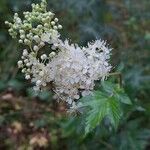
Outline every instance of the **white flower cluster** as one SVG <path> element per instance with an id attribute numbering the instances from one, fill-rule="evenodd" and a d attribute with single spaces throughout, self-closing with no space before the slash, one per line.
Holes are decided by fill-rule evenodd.
<path id="1" fill-rule="evenodd" d="M 98 80 L 105 77 L 110 70 L 111 68 L 107 61 L 109 57 L 110 51 L 105 45 L 106 43 L 103 41 L 98 40 L 92 43 L 88 44 L 88 47 L 84 48 L 86 47 L 81 48 L 77 45 L 72 44 L 70 46 L 67 40 L 63 43 L 61 43 L 61 50 L 48 64 L 48 70 L 51 70 L 51 76 L 55 77 L 53 78 L 54 83 L 56 92 L 58 93 L 61 98 L 66 100 L 69 104 L 73 103 L 75 99 L 79 99 L 81 94 L 83 96 L 87 95 L 93 90 L 94 86 L 94 81 Z"/>
<path id="2" fill-rule="evenodd" d="M 35 85 L 34 90 L 41 90 L 45 87 L 51 85 L 51 90 L 53 90 L 57 99 L 67 102 L 71 109 L 76 109 L 77 107 L 76 103 L 79 98 L 87 95 L 91 93 L 94 88 L 94 82 L 97 80 L 104 79 L 108 74 L 111 69 L 111 67 L 108 61 L 110 57 L 110 53 L 111 49 L 106 46 L 106 42 L 99 40 L 89 43 L 87 47 L 80 47 L 76 44 L 70 44 L 68 40 L 63 41 L 59 38 L 60 36 L 58 29 L 62 29 L 62 26 L 58 24 L 58 19 L 54 18 L 54 14 L 46 11 L 46 0 L 42 0 L 40 5 L 36 4 L 32 4 L 32 12 L 24 12 L 25 19 L 23 21 L 18 17 L 18 13 L 14 15 L 14 23 L 5 22 L 10 26 L 9 32 L 12 37 L 15 38 L 19 35 L 19 42 L 29 47 L 24 49 L 22 55 L 22 60 L 18 60 L 18 67 L 22 68 L 22 72 L 25 74 L 25 78 L 28 80 L 30 79 Z M 45 47 L 45 45 L 50 45 L 49 52 L 45 54 L 40 51 L 40 49 Z"/>

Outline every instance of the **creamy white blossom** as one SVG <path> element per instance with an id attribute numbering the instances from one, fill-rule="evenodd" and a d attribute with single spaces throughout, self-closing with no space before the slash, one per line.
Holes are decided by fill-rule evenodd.
<path id="1" fill-rule="evenodd" d="M 24 12 L 24 20 L 21 20 L 17 14 L 14 15 L 14 23 L 4 22 L 10 26 L 9 32 L 12 37 L 15 38 L 19 35 L 19 43 L 24 44 L 27 48 L 23 50 L 22 57 L 21 55 L 22 60 L 18 61 L 18 67 L 22 69 L 22 73 L 24 73 L 27 80 L 31 79 L 31 82 L 35 83 L 34 90 L 36 91 L 41 90 L 48 85 L 52 85 L 51 90 L 55 93 L 55 97 L 59 100 L 65 101 L 70 107 L 71 111 L 77 109 L 76 101 L 82 97 L 91 94 L 94 88 L 96 80 L 104 80 L 107 76 L 111 69 L 111 65 L 109 63 L 111 49 L 107 47 L 106 42 L 101 40 L 97 40 L 88 44 L 86 47 L 81 47 L 76 44 L 71 44 L 67 39 L 63 42 L 60 38 L 60 34 L 57 29 L 62 29 L 62 26 L 58 22 L 58 18 L 54 18 L 54 13 L 46 11 L 46 0 L 42 0 L 41 4 L 39 5 L 32 4 L 32 12 Z M 49 52 L 48 53 L 40 51 L 45 45 L 49 45 L 50 48 L 48 48 Z M 32 23 L 35 21 L 38 26 L 32 27 Z"/>
<path id="2" fill-rule="evenodd" d="M 67 39 L 65 42 L 61 42 L 59 46 L 61 50 L 47 65 L 48 69 L 46 70 L 51 70 L 49 75 L 54 77 L 53 79 L 58 98 L 60 97 L 70 104 L 74 103 L 74 100 L 80 98 L 80 95 L 85 96 L 91 93 L 91 92 L 94 88 L 94 82 L 97 80 L 104 79 L 107 75 L 111 68 L 111 67 L 108 63 L 109 54 L 111 50 L 107 48 L 104 41 L 96 40 L 95 42 L 91 43 L 88 44 L 88 47 L 84 47 L 82 48 L 77 45 L 71 44 L 70 45 Z"/>

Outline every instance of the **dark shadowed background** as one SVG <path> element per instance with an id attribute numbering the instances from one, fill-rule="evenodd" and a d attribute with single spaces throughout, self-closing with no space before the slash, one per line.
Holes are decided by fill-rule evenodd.
<path id="1" fill-rule="evenodd" d="M 51 93 L 46 91 L 36 96 L 32 89 L 32 85 L 24 79 L 24 77 L 17 68 L 17 62 L 21 54 L 21 48 L 15 40 L 12 40 L 7 31 L 8 30 L 4 22 L 5 20 L 12 21 L 13 13 L 17 12 L 21 15 L 23 11 L 31 10 L 30 4 L 40 2 L 39 0 L 0 0 L 0 150 L 31 150 L 48 149 L 90 150 L 107 150 L 111 149 L 116 150 L 141 150 L 150 149 L 150 27 L 150 1 L 148 0 L 48 0 L 48 9 L 54 12 L 63 26 L 63 30 L 61 32 L 63 39 L 67 37 L 80 45 L 86 45 L 87 41 L 91 41 L 95 39 L 101 38 L 108 41 L 113 48 L 111 62 L 115 68 L 111 71 L 122 72 L 123 80 L 123 85 L 126 92 L 134 104 L 128 108 L 124 116 L 127 119 L 123 119 L 117 131 L 115 132 L 109 130 L 104 126 L 99 126 L 85 138 L 82 132 L 82 124 L 80 124 L 80 117 L 66 117 L 63 106 L 51 102 Z"/>

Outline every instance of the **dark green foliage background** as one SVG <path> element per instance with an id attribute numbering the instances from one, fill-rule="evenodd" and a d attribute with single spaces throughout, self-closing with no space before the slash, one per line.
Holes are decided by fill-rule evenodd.
<path id="1" fill-rule="evenodd" d="M 111 71 L 121 72 L 123 77 L 123 85 L 133 104 L 130 108 L 125 108 L 126 111 L 117 131 L 109 130 L 105 124 L 98 127 L 86 137 L 82 133 L 82 124 L 80 124 L 82 118 L 76 118 L 68 119 L 62 118 L 63 121 L 55 120 L 60 126 L 62 133 L 63 142 L 68 149 L 95 150 L 101 149 L 108 150 L 106 149 L 125 150 L 144 150 L 150 146 L 150 27 L 149 29 L 150 21 L 150 0 L 48 0 L 48 9 L 56 13 L 56 17 L 60 18 L 60 22 L 63 26 L 62 37 L 63 39 L 67 37 L 73 41 L 86 46 L 87 41 L 91 41 L 97 38 L 101 38 L 108 41 L 113 48 L 111 62 L 115 68 Z M 21 47 L 8 35 L 7 28 L 4 23 L 5 19 L 11 21 L 15 11 L 22 15 L 22 11 L 30 10 L 30 4 L 34 2 L 36 3 L 41 1 L 35 0 L 0 0 L 0 91 L 2 92 L 11 87 L 19 93 L 26 96 L 32 97 L 33 95 L 30 90 L 31 85 L 25 81 L 23 75 L 18 71 L 16 63 L 21 53 Z M 44 100 L 48 98 L 47 93 L 41 96 Z"/>

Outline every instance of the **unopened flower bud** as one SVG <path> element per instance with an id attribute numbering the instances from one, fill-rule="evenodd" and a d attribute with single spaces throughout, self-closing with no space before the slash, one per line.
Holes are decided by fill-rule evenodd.
<path id="1" fill-rule="evenodd" d="M 25 35 L 21 35 L 20 37 L 21 39 L 25 39 Z"/>
<path id="2" fill-rule="evenodd" d="M 5 24 L 8 25 L 10 23 L 7 21 L 5 21 Z"/>
<path id="3" fill-rule="evenodd" d="M 20 69 L 23 65 L 23 62 L 21 61 L 22 60 L 18 61 L 18 66 Z"/>
<path id="4" fill-rule="evenodd" d="M 33 48 L 34 51 L 38 51 L 39 49 L 39 47 L 35 45 Z"/>
<path id="5" fill-rule="evenodd" d="M 44 71 L 40 71 L 39 75 L 42 77 L 43 75 L 44 77 Z"/>
<path id="6" fill-rule="evenodd" d="M 50 23 L 53 25 L 55 25 L 55 22 L 53 21 Z"/>
<path id="7" fill-rule="evenodd" d="M 21 45 L 23 42 L 23 40 L 20 39 L 19 42 Z"/>
<path id="8" fill-rule="evenodd" d="M 25 73 L 26 69 L 27 68 L 25 68 L 20 71 L 23 73 Z"/>
<path id="9" fill-rule="evenodd" d="M 62 25 L 58 25 L 58 29 L 62 29 Z"/>
<path id="10" fill-rule="evenodd" d="M 56 30 L 59 28 L 56 26 L 52 27 Z"/>
<path id="11" fill-rule="evenodd" d="M 58 22 L 58 18 L 55 18 L 54 21 L 57 22 Z"/>
<path id="12" fill-rule="evenodd" d="M 53 57 L 57 54 L 55 52 L 51 52 L 49 55 L 49 57 Z"/>
<path id="13" fill-rule="evenodd" d="M 29 67 L 32 65 L 29 63 L 27 63 L 26 66 Z"/>
<path id="14" fill-rule="evenodd" d="M 25 78 L 25 79 L 29 80 L 31 78 L 30 75 L 26 75 Z"/>
<path id="15" fill-rule="evenodd" d="M 37 86 L 40 86 L 41 85 L 41 81 L 39 79 L 36 83 Z"/>
<path id="16" fill-rule="evenodd" d="M 46 59 L 47 57 L 46 53 L 45 55 L 44 53 L 41 57 L 42 60 Z"/>
<path id="17" fill-rule="evenodd" d="M 23 51 L 23 56 L 27 56 L 28 54 L 28 52 L 25 48 Z"/>
<path id="18" fill-rule="evenodd" d="M 26 59 L 25 58 L 24 63 L 28 63 L 29 61 L 30 60 Z"/>
<path id="19" fill-rule="evenodd" d="M 24 34 L 26 32 L 23 30 L 19 30 L 20 34 Z"/>
<path id="20" fill-rule="evenodd" d="M 44 42 L 40 42 L 39 46 L 41 47 L 45 46 L 45 43 Z"/>
<path id="21" fill-rule="evenodd" d="M 27 39 L 25 39 L 24 42 L 27 46 L 28 45 L 30 44 L 30 41 Z"/>
<path id="22" fill-rule="evenodd" d="M 38 43 L 40 40 L 40 39 L 38 35 L 36 35 L 32 38 Z"/>

